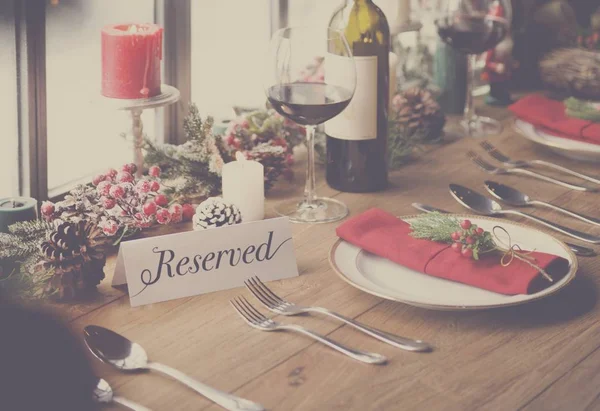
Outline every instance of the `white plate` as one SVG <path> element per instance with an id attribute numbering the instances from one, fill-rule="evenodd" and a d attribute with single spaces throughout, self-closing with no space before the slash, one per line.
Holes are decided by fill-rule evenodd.
<path id="1" fill-rule="evenodd" d="M 578 266 L 576 257 L 564 243 L 541 231 L 513 222 L 478 216 L 456 215 L 461 219 L 468 218 L 474 223 L 488 231 L 492 230 L 494 226 L 501 225 L 510 233 L 513 244 L 519 244 L 523 249 L 540 251 L 564 257 L 569 263 L 569 271 L 563 278 L 542 291 L 534 294 L 509 296 L 488 291 L 467 285 L 423 274 L 367 252 L 341 239 L 332 246 L 329 257 L 332 267 L 341 278 L 355 287 L 369 293 L 383 298 L 429 309 L 455 311 L 485 309 L 521 304 L 547 297 L 566 286 L 575 276 Z M 410 221 L 418 216 L 407 216 L 400 219 Z"/>
<path id="2" fill-rule="evenodd" d="M 600 145 L 571 140 L 549 134 L 536 128 L 531 124 L 516 118 L 514 125 L 515 129 L 525 138 L 533 142 L 548 148 L 556 153 L 565 157 L 577 160 L 589 162 L 600 162 Z"/>

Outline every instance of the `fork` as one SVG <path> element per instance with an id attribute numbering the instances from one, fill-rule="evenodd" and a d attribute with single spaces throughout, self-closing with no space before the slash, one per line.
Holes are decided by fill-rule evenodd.
<path id="1" fill-rule="evenodd" d="M 337 319 L 379 340 L 399 348 L 411 351 L 429 351 L 433 348 L 428 344 L 420 340 L 415 340 L 390 334 L 367 326 L 356 321 L 321 307 L 306 307 L 289 302 L 281 298 L 274 293 L 256 276 L 245 281 L 245 285 L 266 308 L 275 313 L 281 315 L 292 316 L 310 312 L 316 312 L 324 314 Z"/>
<path id="2" fill-rule="evenodd" d="M 593 192 L 597 191 L 596 189 L 573 184 L 525 169 L 517 167 L 511 168 L 502 168 L 496 167 L 487 162 L 470 149 L 467 153 L 467 157 L 480 168 L 488 173 L 497 175 L 502 174 L 520 174 L 529 176 L 564 187 L 575 190 L 585 192 Z"/>
<path id="3" fill-rule="evenodd" d="M 284 330 L 293 331 L 310 337 L 358 361 L 371 364 L 383 364 L 387 362 L 387 358 L 379 354 L 366 352 L 349 348 L 324 336 L 318 334 L 298 325 L 290 324 L 280 324 L 266 317 L 250 304 L 245 298 L 240 296 L 229 301 L 239 315 L 252 327 L 264 331 L 273 331 Z"/>
<path id="4" fill-rule="evenodd" d="M 519 167 L 526 168 L 535 165 L 540 165 L 560 171 L 597 184 L 600 184 L 600 180 L 553 163 L 541 160 L 530 160 L 526 161 L 522 160 L 513 160 L 499 151 L 496 147 L 487 141 L 484 141 L 479 144 L 489 155 L 507 167 Z"/>

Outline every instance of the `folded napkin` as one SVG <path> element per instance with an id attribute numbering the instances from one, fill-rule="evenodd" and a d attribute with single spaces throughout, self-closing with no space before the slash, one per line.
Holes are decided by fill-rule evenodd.
<path id="1" fill-rule="evenodd" d="M 535 94 L 522 98 L 512 105 L 508 107 L 517 117 L 552 135 L 594 144 L 600 144 L 600 124 L 577 118 L 569 117 L 565 114 L 565 107 L 562 102 L 550 99 L 541 95 Z"/>
<path id="2" fill-rule="evenodd" d="M 520 260 L 514 259 L 509 266 L 505 267 L 500 264 L 501 255 L 496 253 L 484 254 L 478 261 L 466 258 L 450 248 L 448 244 L 413 238 L 410 234 L 411 229 L 409 224 L 382 210 L 375 208 L 367 211 L 346 221 L 337 228 L 337 235 L 344 240 L 374 254 L 419 272 L 433 276 L 466 284 L 498 293 L 510 295 L 535 293 L 551 285 L 534 267 Z M 546 271 L 556 281 L 568 272 L 568 261 L 561 257 L 539 252 L 534 252 L 528 255 L 536 259 L 535 263 Z"/>

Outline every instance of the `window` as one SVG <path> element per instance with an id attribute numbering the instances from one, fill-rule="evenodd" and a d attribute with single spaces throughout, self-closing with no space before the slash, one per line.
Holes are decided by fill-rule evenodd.
<path id="1" fill-rule="evenodd" d="M 256 107 L 262 107 L 266 100 L 262 86 L 263 64 L 270 38 L 270 0 L 193 0 L 192 5 L 192 101 L 196 103 L 202 115 L 211 115 L 218 119 L 231 117 L 233 105 Z"/>
<path id="2" fill-rule="evenodd" d="M 100 93 L 101 79 L 101 53 L 100 32 L 104 25 L 125 22 L 154 22 L 154 0 L 60 0 L 57 6 L 47 6 L 46 17 L 46 60 L 48 193 L 51 197 L 65 191 L 79 179 L 89 180 L 90 176 L 133 160 L 132 143 L 121 137 L 121 133 L 130 131 L 131 123 L 127 112 L 118 112 L 109 108 Z M 155 110 L 148 110 L 143 113 L 144 132 L 154 136 L 154 120 Z"/>
<path id="3" fill-rule="evenodd" d="M 13 5 L 9 2 L 0 2 L 0 39 L 9 39 L 13 41 L 0 41 L 0 48 L 0 91 L 0 110 L 2 114 L 0 124 L 0 198 L 9 196 L 18 195 L 19 191 L 18 135 L 17 90 L 17 70 L 16 57 L 15 26 L 13 16 Z"/>
<path id="4" fill-rule="evenodd" d="M 212 115 L 218 119 L 231 117 L 233 105 L 259 107 L 265 103 L 262 81 L 264 58 L 272 31 L 282 25 L 325 24 L 342 0 L 12 0 L 0 1 L 0 70 L 0 108 L 3 120 L 0 124 L 0 196 L 18 194 L 34 196 L 40 200 L 61 195 L 78 182 L 87 181 L 96 173 L 132 160 L 132 143 L 119 135 L 130 130 L 131 123 L 126 112 L 118 112 L 108 107 L 100 93 L 101 59 L 100 30 L 104 25 L 122 22 L 157 22 L 165 27 L 163 82 L 179 88 L 182 94 L 181 102 L 166 109 L 144 111 L 145 134 L 180 141 L 182 115 L 190 100 L 199 105 L 202 115 Z M 394 0 L 377 0 L 378 4 L 393 15 Z"/>

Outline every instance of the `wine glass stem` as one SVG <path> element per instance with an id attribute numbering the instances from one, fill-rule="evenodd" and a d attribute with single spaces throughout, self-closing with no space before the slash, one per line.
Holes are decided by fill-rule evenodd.
<path id="1" fill-rule="evenodd" d="M 464 118 L 470 129 L 470 122 L 476 118 L 476 110 L 475 112 L 473 93 L 474 89 L 476 68 L 478 56 L 475 54 L 470 54 L 468 57 L 468 69 L 466 97 L 466 101 L 464 113 Z"/>
<path id="2" fill-rule="evenodd" d="M 308 155 L 308 164 L 307 169 L 306 182 L 304 194 L 305 200 L 306 205 L 310 206 L 314 204 L 316 197 L 315 168 L 315 136 L 316 126 L 310 125 L 306 127 L 306 132 Z"/>

